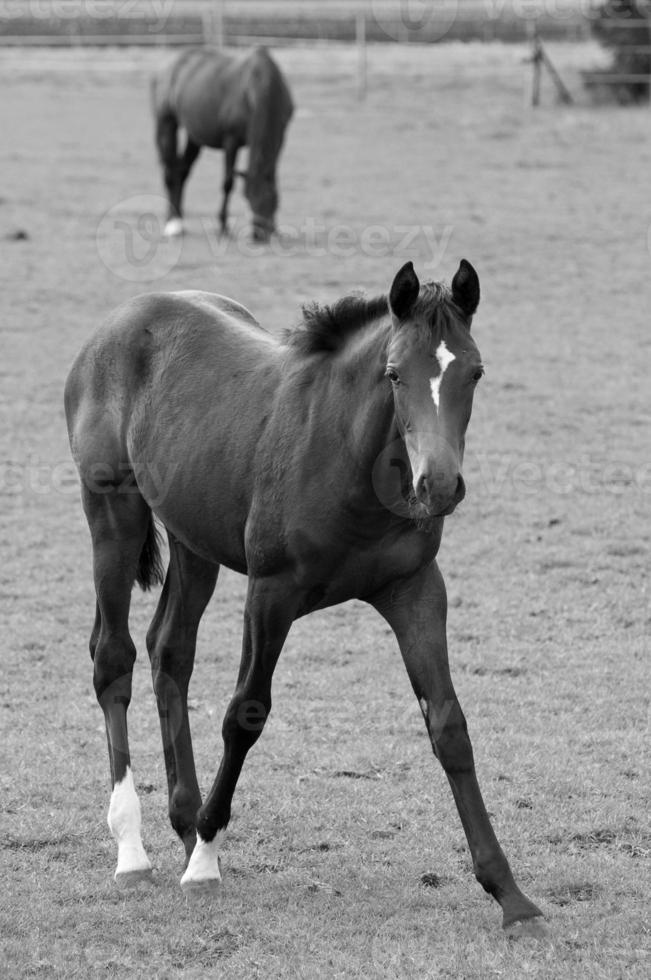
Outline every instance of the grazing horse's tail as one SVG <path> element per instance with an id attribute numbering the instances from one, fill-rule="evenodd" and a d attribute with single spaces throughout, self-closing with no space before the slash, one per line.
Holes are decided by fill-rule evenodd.
<path id="1" fill-rule="evenodd" d="M 160 116 L 172 113 L 172 98 L 171 100 L 173 82 L 176 76 L 177 61 L 172 66 L 153 74 L 150 80 L 150 101 L 151 109 L 155 119 L 158 119 Z"/>
<path id="2" fill-rule="evenodd" d="M 161 537 L 154 520 L 151 510 L 148 517 L 148 524 L 146 538 L 138 562 L 136 580 L 139 585 L 145 592 L 157 585 L 162 584 L 164 580 L 164 568 L 160 552 Z"/>

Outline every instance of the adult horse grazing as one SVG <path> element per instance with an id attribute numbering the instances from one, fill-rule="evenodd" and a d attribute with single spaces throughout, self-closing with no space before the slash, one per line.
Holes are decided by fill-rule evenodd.
<path id="1" fill-rule="evenodd" d="M 285 133 L 293 112 L 293 105 L 288 86 L 279 68 L 263 46 L 245 55 L 233 55 L 210 49 L 192 49 L 182 53 L 170 67 L 152 81 L 152 99 L 156 125 L 156 142 L 169 201 L 169 212 L 164 234 L 171 236 L 183 233 L 182 198 L 184 185 L 202 146 L 223 150 L 225 162 L 222 203 L 219 218 L 222 233 L 226 233 L 228 202 L 233 186 L 237 153 L 242 146 L 249 146 L 248 168 L 245 177 L 245 193 L 253 214 L 253 238 L 266 241 L 273 231 L 278 202 L 276 171 Z M 177 132 L 180 126 L 185 130 L 188 139 L 180 156 L 177 146 Z"/>
<path id="2" fill-rule="evenodd" d="M 480 883 L 502 905 L 505 928 L 542 915 L 518 888 L 492 828 L 475 775 L 472 747 L 450 677 L 446 641 L 446 590 L 435 560 L 445 520 L 463 498 L 462 458 L 475 387 L 484 372 L 469 326 L 479 300 L 479 282 L 473 267 L 463 259 L 451 285 L 420 283 L 410 262 L 396 274 L 388 298 L 345 297 L 330 307 L 307 307 L 302 325 L 279 341 L 264 330 L 244 307 L 221 296 L 196 291 L 141 296 L 120 307 L 80 352 L 67 381 L 65 399 L 71 447 L 81 478 L 83 505 L 91 529 L 97 606 L 90 643 L 97 697 L 105 715 L 113 785 L 108 820 L 118 848 L 116 880 L 127 884 L 151 874 L 140 836 L 140 809 L 130 768 L 127 721 L 135 649 L 127 625 L 133 581 L 147 588 L 162 577 L 153 513 L 168 531 L 170 558 L 160 601 L 147 636 L 167 767 L 170 821 L 185 845 L 188 862 L 180 883 L 186 892 L 209 893 L 220 881 L 218 851 L 245 756 L 260 734 L 271 707 L 272 674 L 289 630 L 296 618 L 352 598 L 366 600 L 385 618 L 395 633 L 436 754 L 449 779 Z M 202 805 L 194 764 L 186 702 L 199 621 L 212 594 L 221 563 L 248 576 L 241 663 L 236 688 L 223 721 L 224 754 L 210 792 Z"/>

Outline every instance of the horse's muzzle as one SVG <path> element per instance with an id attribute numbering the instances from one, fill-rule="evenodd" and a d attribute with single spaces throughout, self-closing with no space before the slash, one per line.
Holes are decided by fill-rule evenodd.
<path id="1" fill-rule="evenodd" d="M 265 218 L 259 215 L 255 215 L 253 219 L 252 228 L 252 237 L 253 241 L 262 243 L 269 242 L 275 231 L 275 225 L 274 221 Z"/>
<path id="2" fill-rule="evenodd" d="M 432 487 L 428 478 L 424 473 L 420 476 L 415 486 L 415 491 L 418 501 L 427 511 L 430 516 L 435 517 L 447 516 L 452 513 L 460 502 L 464 499 L 466 492 L 465 482 L 461 474 L 459 473 L 452 493 L 442 493 L 438 487 Z"/>

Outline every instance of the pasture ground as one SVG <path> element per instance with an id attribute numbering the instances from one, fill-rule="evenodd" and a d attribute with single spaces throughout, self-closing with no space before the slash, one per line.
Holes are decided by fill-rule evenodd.
<path id="1" fill-rule="evenodd" d="M 649 836 L 644 744 L 648 738 L 649 538 L 649 204 L 645 195 L 651 163 L 650 110 L 545 106 L 535 113 L 523 107 L 523 47 L 450 45 L 370 50 L 371 86 L 366 103 L 355 101 L 355 52 L 343 48 L 279 51 L 299 105 L 282 164 L 282 242 L 251 252 L 239 233 L 248 221 L 241 193 L 233 206 L 234 239 L 225 247 L 213 238 L 221 160 L 206 153 L 188 187 L 189 235 L 174 245 L 158 242 L 159 188 L 148 110 L 147 77 L 166 52 L 7 52 L 2 64 L 2 293 L 0 566 L 2 661 L 0 688 L 1 824 L 0 960 L 6 977 L 261 977 L 640 978 L 648 976 Z M 225 292 L 243 301 L 275 332 L 296 321 L 301 301 L 334 299 L 356 286 L 382 292 L 408 257 L 426 278 L 451 278 L 461 255 L 477 265 L 484 292 L 475 330 L 487 367 L 469 432 L 466 469 L 469 497 L 447 524 L 440 560 L 450 594 L 449 634 L 453 671 L 474 742 L 480 782 L 516 877 L 549 918 L 551 942 L 508 943 L 501 933 L 499 909 L 477 886 L 447 784 L 432 755 L 397 650 L 382 623 L 360 603 L 352 603 L 297 623 L 278 667 L 272 720 L 245 767 L 223 858 L 224 888 L 212 907 L 187 905 L 178 885 L 183 854 L 167 822 L 164 771 L 143 638 L 156 597 L 134 594 L 133 631 L 139 649 L 130 719 L 134 769 L 142 800 L 145 842 L 155 866 L 155 887 L 123 894 L 112 883 L 115 850 L 104 821 L 110 791 L 102 719 L 94 698 L 87 646 L 93 607 L 89 542 L 68 454 L 61 402 L 64 374 L 85 337 L 115 304 L 141 290 L 195 287 Z M 220 723 L 237 672 L 244 579 L 225 571 L 200 633 L 191 704 L 198 772 L 207 789 L 220 755 Z M 595 62 L 593 49 L 566 45 L 552 52 L 577 91 L 577 69 Z"/>

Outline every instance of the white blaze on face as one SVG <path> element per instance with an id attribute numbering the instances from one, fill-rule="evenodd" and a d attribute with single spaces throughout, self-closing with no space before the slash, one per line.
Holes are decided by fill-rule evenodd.
<path id="1" fill-rule="evenodd" d="M 440 369 L 440 373 L 437 377 L 430 379 L 430 384 L 433 401 L 438 415 L 440 399 L 440 389 L 444 374 L 450 363 L 455 360 L 455 355 L 449 351 L 443 339 L 436 350 L 436 357 L 438 361 Z"/>
<path id="2" fill-rule="evenodd" d="M 112 792 L 107 819 L 109 828 L 118 845 L 118 857 L 115 877 L 117 881 L 148 875 L 151 870 L 151 865 L 143 846 L 141 836 L 141 810 L 130 767 L 127 767 L 124 778 L 115 784 Z"/>
<path id="3" fill-rule="evenodd" d="M 219 851 L 223 837 L 223 831 L 218 831 L 214 839 L 210 842 L 204 841 L 198 833 L 197 840 L 186 870 L 181 879 L 181 886 L 184 891 L 190 891 L 194 888 L 200 888 L 207 885 L 217 885 L 222 881 L 219 865 Z"/>

